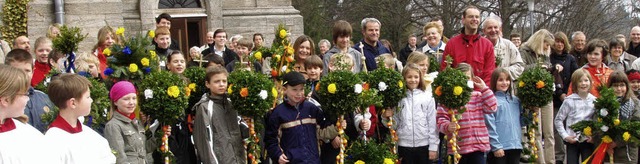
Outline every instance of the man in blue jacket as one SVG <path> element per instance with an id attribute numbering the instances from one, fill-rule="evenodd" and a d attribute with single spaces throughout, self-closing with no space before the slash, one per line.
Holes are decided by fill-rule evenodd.
<path id="1" fill-rule="evenodd" d="M 366 58 L 366 63 L 367 71 L 371 71 L 376 69 L 377 65 L 375 59 L 375 57 L 385 53 L 391 53 L 391 51 L 385 47 L 379 42 L 381 23 L 375 18 L 366 18 L 361 21 L 362 33 L 364 37 L 360 42 L 355 44 L 353 48 L 361 52 Z"/>

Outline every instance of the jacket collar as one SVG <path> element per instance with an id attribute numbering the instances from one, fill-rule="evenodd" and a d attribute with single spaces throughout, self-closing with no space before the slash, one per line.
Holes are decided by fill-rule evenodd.
<path id="1" fill-rule="evenodd" d="M 16 128 L 16 126 L 12 118 L 7 118 L 5 119 L 3 124 L 0 124 L 0 133 L 2 133 L 10 131 Z"/>
<path id="2" fill-rule="evenodd" d="M 64 118 L 59 115 L 58 115 L 56 119 L 50 124 L 50 128 L 56 127 L 60 129 L 69 133 L 73 134 L 77 133 L 82 132 L 82 125 L 80 121 L 77 121 L 77 124 L 75 128 L 72 127 Z"/>

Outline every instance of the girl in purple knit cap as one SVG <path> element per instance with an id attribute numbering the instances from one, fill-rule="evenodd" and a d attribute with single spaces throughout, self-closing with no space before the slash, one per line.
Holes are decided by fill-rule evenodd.
<path id="1" fill-rule="evenodd" d="M 136 89 L 132 83 L 127 81 L 120 81 L 113 85 L 110 92 L 110 98 L 112 102 L 112 117 L 105 127 L 105 138 L 107 139 L 112 150 L 116 151 L 117 163 L 145 163 L 146 155 L 145 144 L 146 138 L 144 134 L 144 129 L 136 117 L 135 110 L 138 102 L 137 99 Z"/>

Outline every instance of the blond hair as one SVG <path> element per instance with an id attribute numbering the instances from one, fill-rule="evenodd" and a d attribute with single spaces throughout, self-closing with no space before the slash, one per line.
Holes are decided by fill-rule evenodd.
<path id="1" fill-rule="evenodd" d="M 414 64 L 422 61 L 427 60 L 429 59 L 427 55 L 421 52 L 417 51 L 414 51 L 410 53 L 407 59 L 406 65 L 410 64 Z"/>
<path id="2" fill-rule="evenodd" d="M 80 53 L 75 61 L 75 64 L 77 68 L 78 71 L 88 71 L 89 69 L 89 64 L 94 64 L 97 68 L 99 65 L 99 59 L 94 55 L 86 53 Z M 98 71 L 100 71 L 99 69 L 98 67 Z"/>
<path id="3" fill-rule="evenodd" d="M 549 45 L 554 45 L 555 41 L 553 34 L 549 32 L 549 31 L 545 29 L 541 29 L 534 33 L 523 45 L 528 47 L 532 49 L 536 54 L 540 55 L 544 55 L 548 56 L 550 54 L 543 50 L 545 49 L 544 44 L 546 43 Z"/>
<path id="4" fill-rule="evenodd" d="M 8 97 L 11 104 L 16 99 L 19 94 L 23 94 L 28 92 L 30 82 L 29 78 L 25 72 L 17 68 L 7 65 L 0 65 L 0 97 Z"/>
<path id="5" fill-rule="evenodd" d="M 396 64 L 395 59 L 392 54 L 386 53 L 385 53 L 375 58 L 377 63 L 381 61 L 385 63 L 383 64 L 390 65 L 394 65 Z"/>

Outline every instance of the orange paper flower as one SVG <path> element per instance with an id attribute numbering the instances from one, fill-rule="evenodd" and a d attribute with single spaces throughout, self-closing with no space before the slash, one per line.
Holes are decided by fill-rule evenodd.
<path id="1" fill-rule="evenodd" d="M 318 83 L 320 82 L 316 83 L 315 90 L 318 91 L 320 90 L 320 83 Z"/>
<path id="2" fill-rule="evenodd" d="M 435 91 L 435 93 L 437 96 L 441 96 L 442 95 L 442 91 L 440 90 L 442 90 L 442 86 L 438 86 Z"/>
<path id="3" fill-rule="evenodd" d="M 366 91 L 367 91 L 371 88 L 370 87 L 369 83 L 364 82 L 362 86 L 363 86 L 363 90 Z"/>
<path id="4" fill-rule="evenodd" d="M 246 88 L 242 88 L 240 92 L 241 97 L 243 97 L 243 98 L 248 96 L 249 92 L 248 94 L 248 88 L 244 87 Z"/>
<path id="5" fill-rule="evenodd" d="M 538 81 L 536 84 L 536 88 L 539 89 L 544 87 L 545 83 L 542 81 Z"/>

